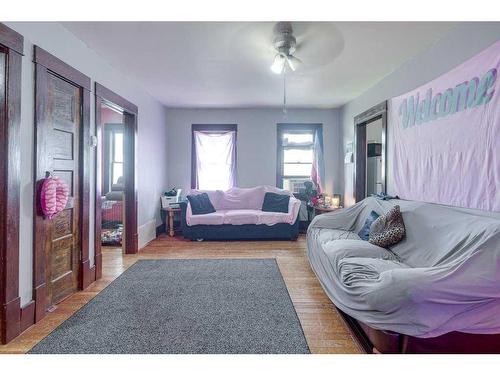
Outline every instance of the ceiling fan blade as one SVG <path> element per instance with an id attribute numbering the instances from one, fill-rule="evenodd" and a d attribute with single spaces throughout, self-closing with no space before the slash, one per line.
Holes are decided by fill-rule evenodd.
<path id="1" fill-rule="evenodd" d="M 300 56 L 303 60 L 307 62 L 308 69 L 312 69 L 321 67 L 330 63 L 337 57 L 338 57 L 344 48 L 344 40 L 342 35 L 336 26 L 334 22 L 317 22 L 313 23 L 303 22 L 299 22 L 297 26 L 293 22 L 294 32 L 297 31 L 296 37 L 297 41 L 296 50 L 296 55 Z"/>
<path id="2" fill-rule="evenodd" d="M 255 61 L 257 58 L 263 62 L 268 60 L 271 65 L 276 52 L 272 44 L 274 22 L 248 22 L 243 24 L 230 36 L 228 45 L 232 55 L 244 61 Z"/>
<path id="3" fill-rule="evenodd" d="M 296 71 L 303 63 L 301 59 L 300 59 L 295 56 L 291 55 L 286 57 L 288 65 L 292 70 L 292 71 Z"/>

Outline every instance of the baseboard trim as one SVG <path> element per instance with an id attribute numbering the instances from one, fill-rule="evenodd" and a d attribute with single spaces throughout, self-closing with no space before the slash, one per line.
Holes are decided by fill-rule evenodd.
<path id="1" fill-rule="evenodd" d="M 20 331 L 22 332 L 29 328 L 31 326 L 35 324 L 35 301 L 33 300 L 28 303 L 28 304 L 21 308 L 20 317 Z"/>
<path id="2" fill-rule="evenodd" d="M 95 263 L 94 267 L 95 271 L 95 280 L 99 280 L 102 276 L 102 255 L 100 252 L 99 254 L 95 254 Z"/>
<path id="3" fill-rule="evenodd" d="M 46 307 L 45 303 L 46 291 L 46 287 L 45 283 L 44 283 L 34 288 L 35 311 L 35 323 L 41 320 L 46 314 Z"/>
<path id="4" fill-rule="evenodd" d="M 3 310 L 3 314 L 0 314 L 3 316 L 1 338 L 2 343 L 7 343 L 19 335 L 20 331 L 20 297 L 18 297 L 1 306 Z"/>
<path id="5" fill-rule="evenodd" d="M 156 238 L 156 223 L 155 219 L 153 219 L 138 227 L 138 248 L 140 249 L 144 248 L 147 244 Z"/>
<path id="6" fill-rule="evenodd" d="M 81 289 L 83 290 L 87 288 L 91 283 L 95 281 L 95 266 L 90 267 L 90 261 L 88 258 L 86 261 L 82 261 L 81 264 Z"/>

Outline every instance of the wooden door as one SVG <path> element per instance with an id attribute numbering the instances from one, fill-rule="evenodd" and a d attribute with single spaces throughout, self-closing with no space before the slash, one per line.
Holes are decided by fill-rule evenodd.
<path id="1" fill-rule="evenodd" d="M 35 323 L 45 316 L 47 308 L 59 302 L 78 289 L 83 289 L 95 280 L 95 269 L 90 266 L 89 253 L 89 195 L 90 161 L 90 78 L 36 45 L 34 55 L 36 84 L 35 89 L 35 122 L 36 126 L 35 141 L 35 174 L 36 188 L 34 196 L 33 273 L 33 297 L 35 301 Z M 47 173 L 60 178 L 66 182 L 70 189 L 70 198 L 64 210 L 51 220 L 43 218 L 39 204 L 40 186 Z"/>
<path id="2" fill-rule="evenodd" d="M 45 152 L 37 154 L 37 160 L 44 162 L 52 176 L 58 177 L 67 183 L 70 189 L 70 196 L 66 208 L 51 220 L 44 220 L 43 230 L 45 231 L 45 259 L 46 307 L 56 304 L 77 290 L 78 286 L 80 247 L 79 207 L 80 203 L 79 178 L 79 155 L 81 112 L 81 89 L 49 72 L 47 78 L 45 108 L 45 121 L 43 125 L 41 141 L 47 144 Z"/>
<path id="3" fill-rule="evenodd" d="M 3 227 L 3 223 L 0 222 L 0 285 L 0 310 L 0 343 L 6 343 L 4 331 L 6 327 L 3 308 L 5 298 L 4 295 L 4 269 L 3 262 L 4 264 L 5 231 Z M 0 45 L 0 138 L 0 142 L 3 143 L 5 124 L 5 114 L 6 108 L 5 104 L 6 90 L 6 58 L 7 56 L 2 47 Z M 6 200 L 3 194 L 0 193 L 0 221 L 3 222 L 5 209 Z M 6 170 L 3 154 L 0 160 L 0 180 L 3 185 L 5 178 L 4 174 Z"/>

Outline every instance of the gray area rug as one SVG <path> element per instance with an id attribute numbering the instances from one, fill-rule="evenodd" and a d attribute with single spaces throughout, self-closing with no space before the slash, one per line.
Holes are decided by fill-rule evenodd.
<path id="1" fill-rule="evenodd" d="M 275 259 L 240 259 L 201 260 L 141 260 L 134 264 L 100 293 L 33 348 L 29 353 L 285 353 L 310 353 L 299 321 Z"/>

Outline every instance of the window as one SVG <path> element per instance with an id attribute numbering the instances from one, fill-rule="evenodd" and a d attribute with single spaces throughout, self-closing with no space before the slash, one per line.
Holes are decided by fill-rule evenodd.
<path id="1" fill-rule="evenodd" d="M 235 185 L 236 177 L 236 143 L 237 125 L 192 125 L 192 188 L 204 190 L 227 190 Z"/>
<path id="2" fill-rule="evenodd" d="M 112 138 L 112 144 L 111 151 L 112 149 L 111 164 L 112 168 L 111 173 L 111 178 L 112 184 L 116 184 L 119 178 L 123 176 L 123 132 L 114 132 Z"/>
<path id="3" fill-rule="evenodd" d="M 316 185 L 318 180 L 313 173 L 316 158 L 315 156 L 317 147 L 322 141 L 322 126 L 318 124 L 278 124 L 278 135 L 277 139 L 278 143 L 277 172 L 277 186 L 290 191 L 297 193 L 304 188 L 304 182 L 313 180 Z M 322 146 L 321 149 L 317 151 L 321 152 Z"/>
<path id="4" fill-rule="evenodd" d="M 123 124 L 115 123 L 104 123 L 104 143 L 105 145 L 103 149 L 103 170 L 102 193 L 103 195 L 112 190 L 112 185 L 120 183 L 123 184 L 123 181 L 119 181 L 120 177 L 123 180 L 124 166 L 124 128 Z"/>

